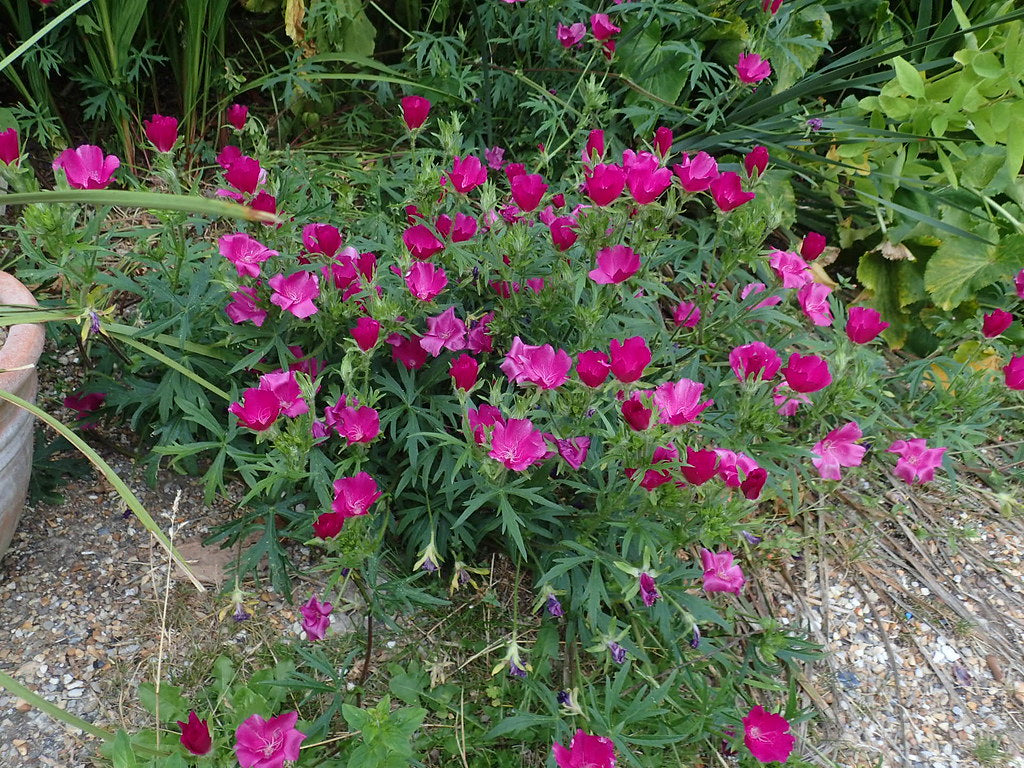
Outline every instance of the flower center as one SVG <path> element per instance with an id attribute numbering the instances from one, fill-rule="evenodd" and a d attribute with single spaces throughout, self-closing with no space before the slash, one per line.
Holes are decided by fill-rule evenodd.
<path id="1" fill-rule="evenodd" d="M 265 737 L 263 740 L 263 745 L 260 750 L 264 757 L 271 757 L 281 748 L 283 738 L 279 729 L 275 731 L 268 741 Z"/>

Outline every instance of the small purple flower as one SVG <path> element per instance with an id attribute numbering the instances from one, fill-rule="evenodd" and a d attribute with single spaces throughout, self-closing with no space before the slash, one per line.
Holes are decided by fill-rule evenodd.
<path id="1" fill-rule="evenodd" d="M 698 648 L 701 640 L 701 634 L 698 626 L 695 624 L 692 630 L 692 638 L 690 642 L 690 646 L 695 649 Z"/>
<path id="2" fill-rule="evenodd" d="M 527 672 L 525 668 L 518 665 L 514 659 L 509 659 L 509 675 L 518 678 L 523 679 L 527 677 Z"/>
<path id="3" fill-rule="evenodd" d="M 607 644 L 609 652 L 611 653 L 612 659 L 616 664 L 623 664 L 626 658 L 627 650 L 616 642 L 612 641 Z"/>
<path id="4" fill-rule="evenodd" d="M 807 120 L 806 123 L 812 132 L 817 132 L 821 130 L 823 126 L 823 122 L 821 118 L 814 117 Z"/>
<path id="5" fill-rule="evenodd" d="M 740 531 L 747 541 L 747 542 L 753 546 L 755 546 L 762 542 L 762 537 L 757 536 L 745 530 Z"/>
<path id="6" fill-rule="evenodd" d="M 490 169 L 499 170 L 503 167 L 505 150 L 503 147 L 497 146 L 485 150 L 484 156 Z"/>
<path id="7" fill-rule="evenodd" d="M 421 566 L 422 570 L 432 573 L 438 571 L 438 567 L 428 556 Z"/>
<path id="8" fill-rule="evenodd" d="M 650 607 L 661 597 L 657 590 L 654 578 L 644 571 L 639 576 L 639 586 L 640 592 L 643 602 L 646 607 Z"/>
<path id="9" fill-rule="evenodd" d="M 564 616 L 564 611 L 562 606 L 556 595 L 552 593 L 548 595 L 546 607 L 550 615 L 554 617 L 560 617 Z"/>
<path id="10" fill-rule="evenodd" d="M 567 691 L 561 690 L 557 692 L 556 698 L 559 705 L 566 706 L 571 706 L 571 694 Z"/>
<path id="11" fill-rule="evenodd" d="M 236 609 L 233 615 L 233 619 L 237 622 L 242 622 L 247 620 L 251 618 L 251 614 L 249 614 L 241 603 L 236 604 Z"/>
<path id="12" fill-rule="evenodd" d="M 100 319 L 98 314 L 94 311 L 89 311 L 90 318 L 90 331 L 94 334 L 100 332 Z"/>
<path id="13" fill-rule="evenodd" d="M 586 411 L 585 416 L 588 418 L 592 418 L 596 413 L 596 409 L 592 408 L 591 408 Z"/>

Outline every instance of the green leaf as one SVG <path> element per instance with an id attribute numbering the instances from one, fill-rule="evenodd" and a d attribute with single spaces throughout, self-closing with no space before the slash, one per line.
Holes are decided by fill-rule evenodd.
<path id="1" fill-rule="evenodd" d="M 925 87 L 920 73 L 905 59 L 901 56 L 897 56 L 892 61 L 895 71 L 897 80 L 900 86 L 911 96 L 917 99 L 925 99 Z"/>
<path id="2" fill-rule="evenodd" d="M 925 287 L 938 307 L 944 310 L 951 310 L 970 297 L 980 289 L 999 281 L 1009 279 L 1024 261 L 1024 235 L 1014 234 L 1003 238 L 1001 242 L 993 246 L 955 237 L 947 238 L 930 258 L 924 274 Z"/>
<path id="3" fill-rule="evenodd" d="M 119 730 L 116 734 L 110 750 L 110 757 L 114 768 L 137 768 L 138 764 L 132 744 L 129 735 L 124 730 Z"/>
<path id="4" fill-rule="evenodd" d="M 141 704 L 153 715 L 159 715 L 160 723 L 171 723 L 185 718 L 189 710 L 189 703 L 182 697 L 179 687 L 165 684 L 160 685 L 159 697 L 153 683 L 145 682 L 140 684 L 138 693 Z M 159 699 L 159 712 L 157 706 Z"/>

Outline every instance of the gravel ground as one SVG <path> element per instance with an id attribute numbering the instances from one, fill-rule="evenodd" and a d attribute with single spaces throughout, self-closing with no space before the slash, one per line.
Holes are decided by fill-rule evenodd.
<path id="1" fill-rule="evenodd" d="M 872 491 L 873 506 L 845 494 L 837 508 L 820 516 L 819 546 L 764 577 L 763 584 L 774 584 L 771 609 L 783 624 L 802 627 L 827 650 L 826 663 L 816 666 L 803 687 L 809 701 L 825 711 L 827 718 L 805 742 L 818 745 L 816 763 L 849 766 L 899 766 L 909 768 L 965 768 L 969 766 L 1024 766 L 1024 596 L 1022 592 L 1024 529 L 1019 518 L 1003 515 L 1000 503 L 980 486 L 945 490 L 937 483 L 925 490 L 900 487 Z"/>

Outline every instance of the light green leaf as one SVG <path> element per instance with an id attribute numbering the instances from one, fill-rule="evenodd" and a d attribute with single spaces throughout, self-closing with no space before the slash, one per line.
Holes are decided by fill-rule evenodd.
<path id="1" fill-rule="evenodd" d="M 923 80 L 921 74 L 907 60 L 899 55 L 892 60 L 896 75 L 897 80 L 901 87 L 911 96 L 917 99 L 925 99 L 925 89 Z"/>

